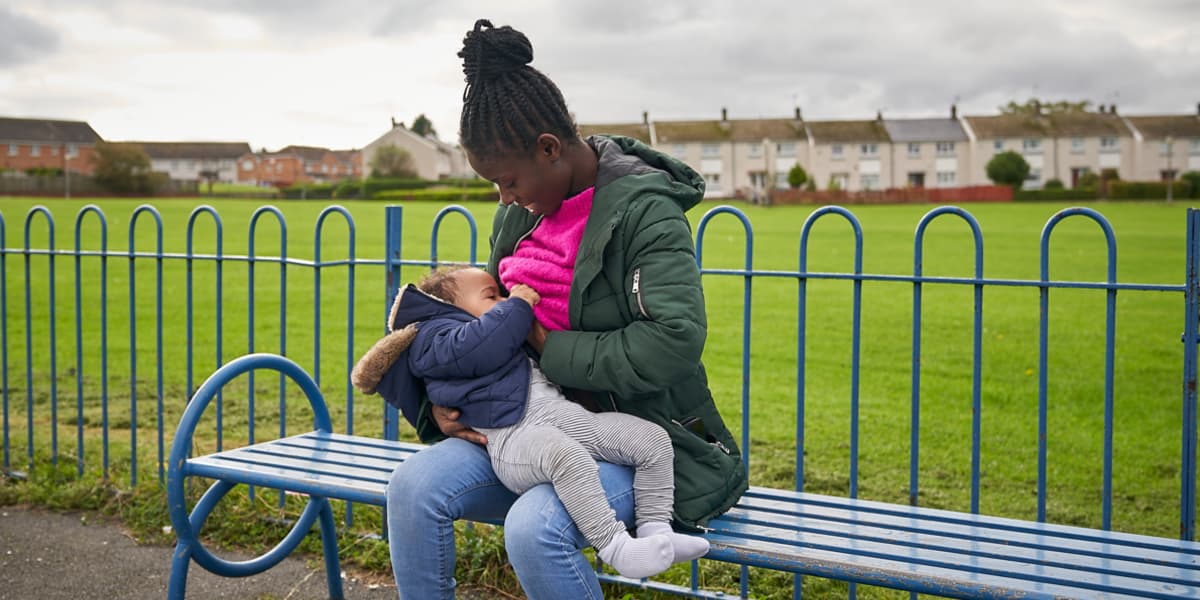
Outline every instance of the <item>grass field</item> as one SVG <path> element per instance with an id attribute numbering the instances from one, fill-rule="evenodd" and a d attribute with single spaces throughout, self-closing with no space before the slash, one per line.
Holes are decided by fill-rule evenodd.
<path id="1" fill-rule="evenodd" d="M 349 393 L 346 367 L 384 331 L 383 267 L 359 265 L 352 286 L 345 266 L 321 268 L 319 306 L 314 301 L 314 269 L 258 262 L 252 286 L 244 260 L 222 266 L 219 313 L 215 262 L 162 261 L 162 361 L 156 347 L 156 261 L 139 258 L 132 274 L 128 257 L 80 259 L 83 285 L 76 303 L 75 257 L 55 257 L 53 278 L 48 257 L 19 255 L 5 256 L 8 415 L 12 468 L 25 468 L 26 403 L 33 400 L 37 452 L 49 453 L 51 395 L 57 398 L 59 452 L 68 464 L 76 459 L 77 364 L 82 366 L 86 462 L 90 473 L 99 468 L 101 361 L 106 360 L 114 479 L 128 477 L 131 395 L 136 394 L 140 479 L 154 478 L 156 399 L 161 364 L 167 445 L 188 394 L 220 361 L 250 351 L 283 351 L 319 376 L 338 424 L 352 411 L 355 433 L 379 434 L 380 401 Z M 1183 297 L 1179 292 L 1123 291 L 1117 293 L 1113 529 L 1166 536 L 1178 535 Z M 982 513 L 1022 518 L 1036 517 L 1039 290 L 1035 288 L 989 286 L 984 293 L 982 382 Z M 1052 290 L 1049 317 L 1048 520 L 1099 527 L 1104 384 L 1105 291 Z M 920 504 L 963 510 L 969 509 L 973 295 L 972 286 L 928 283 L 924 287 L 920 392 Z M 912 374 L 912 283 L 863 283 L 858 496 L 888 501 L 907 502 Z M 851 282 L 813 280 L 808 283 L 805 457 L 806 490 L 845 495 L 850 490 Z M 794 471 L 798 283 L 790 277 L 756 277 L 753 284 L 750 393 L 751 469 L 754 484 L 790 487 Z M 1117 281 L 1180 285 L 1184 277 L 1185 206 L 1144 202 L 1095 204 L 1117 233 Z M 385 251 L 382 203 L 345 202 L 356 223 L 353 246 L 343 217 L 330 214 L 317 246 L 314 226 L 325 203 L 277 202 L 287 221 L 286 254 L 306 260 L 381 259 Z M 984 204 L 967 206 L 982 226 L 986 278 L 1033 280 L 1039 277 L 1039 238 L 1043 224 L 1064 204 Z M 722 412 L 740 433 L 742 277 L 705 275 L 710 331 L 704 359 Z M 913 273 L 913 230 L 929 206 L 854 206 L 864 232 L 863 271 L 880 274 Z M 800 229 L 813 207 L 740 207 L 753 225 L 753 265 L 756 270 L 796 271 Z M 1061 223 L 1051 239 L 1051 279 L 1102 282 L 1106 276 L 1104 237 L 1094 223 L 1076 216 Z M 969 278 L 973 271 L 972 237 L 962 220 L 943 216 L 927 229 L 924 274 Z M 43 203 L 55 216 L 54 248 L 75 249 L 75 217 L 88 200 L 0 199 L 6 249 L 25 247 L 25 218 L 32 206 Z M 808 271 L 845 272 L 853 270 L 853 237 L 844 220 L 830 216 L 815 225 L 809 247 Z M 741 223 L 721 215 L 711 222 L 704 241 L 704 268 L 740 269 L 745 247 Z M 249 220 L 261 201 L 210 201 L 221 215 L 221 254 L 248 255 Z M 405 205 L 402 256 L 408 260 L 430 257 L 430 224 L 441 205 Z M 188 216 L 201 200 L 155 201 L 163 221 L 163 251 L 186 253 Z M 97 200 L 108 220 L 107 250 L 127 252 L 135 200 Z M 274 378 L 258 377 L 255 421 L 259 439 L 278 432 L 278 391 Z M 245 438 L 249 419 L 244 389 L 234 385 L 224 397 L 225 443 Z M 443 225 L 439 259 L 467 260 L 467 234 L 461 217 L 452 215 Z M 272 214 L 261 218 L 253 248 L 259 257 L 280 254 L 280 228 Z M 217 253 L 216 228 L 210 215 L 196 217 L 194 253 Z M 194 294 L 194 376 L 187 376 L 187 296 L 189 272 Z M 154 220 L 144 213 L 132 237 L 139 253 L 156 247 Z M 479 224 L 478 259 L 486 257 L 492 207 L 468 205 Z M 104 248 L 98 218 L 85 216 L 79 246 L 92 251 Z M 36 214 L 30 225 L 29 247 L 44 248 L 51 242 L 45 218 Z M 307 427 L 308 415 L 299 402 L 289 401 L 288 431 Z M 107 344 L 101 344 L 101 273 L 107 267 Z M 33 324 L 27 348 L 25 327 L 27 280 Z M 55 370 L 50 370 L 50 310 L 54 310 Z M 76 305 L 82 322 L 82 353 L 75 350 Z M 133 281 L 136 330 L 130 334 L 130 277 Z M 32 356 L 33 387 L 25 386 L 26 355 Z M 131 345 L 136 346 L 136 382 L 130 381 Z M 415 279 L 422 267 L 407 267 L 402 279 Z M 712 204 L 691 212 L 694 225 Z M 199 451 L 216 444 L 210 431 Z"/>

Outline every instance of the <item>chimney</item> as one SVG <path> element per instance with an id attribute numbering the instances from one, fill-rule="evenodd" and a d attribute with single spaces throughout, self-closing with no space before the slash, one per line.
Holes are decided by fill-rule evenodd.
<path id="1" fill-rule="evenodd" d="M 727 108 L 723 107 L 722 107 L 721 112 L 721 119 L 723 122 L 728 120 L 727 115 Z"/>
<path id="2" fill-rule="evenodd" d="M 802 120 L 801 112 L 801 108 L 797 106 L 794 111 L 795 119 L 795 120 L 799 121 Z M 1200 107 L 1200 105 L 1197 106 Z"/>
<path id="3" fill-rule="evenodd" d="M 1109 106 L 1109 113 L 1115 115 L 1117 114 L 1117 105 L 1114 103 Z"/>
<path id="4" fill-rule="evenodd" d="M 1107 112 L 1105 104 L 1100 104 L 1098 108 L 1098 110 L 1100 114 L 1104 114 Z"/>
<path id="5" fill-rule="evenodd" d="M 881 110 L 877 110 L 876 119 L 876 121 L 882 122 L 883 119 Z"/>
<path id="6" fill-rule="evenodd" d="M 648 125 L 648 111 L 643 111 L 642 115 L 643 117 L 643 123 L 644 125 Z"/>
<path id="7" fill-rule="evenodd" d="M 396 120 L 394 116 L 393 116 L 391 117 L 390 118 L 391 122 L 391 126 L 393 129 L 397 127 L 397 124 Z"/>
<path id="8" fill-rule="evenodd" d="M 956 104 L 951 104 L 950 118 L 953 120 L 957 120 L 957 108 Z"/>
<path id="9" fill-rule="evenodd" d="M 1200 103 L 1197 103 L 1197 115 L 1200 116 Z"/>

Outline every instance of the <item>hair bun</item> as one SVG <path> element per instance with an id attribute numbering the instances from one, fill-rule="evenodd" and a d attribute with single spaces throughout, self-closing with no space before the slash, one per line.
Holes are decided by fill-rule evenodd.
<path id="1" fill-rule="evenodd" d="M 458 56 L 463 59 L 463 68 L 468 85 L 480 79 L 490 79 L 523 68 L 533 61 L 533 51 L 531 43 L 525 35 L 509 26 L 494 27 L 489 20 L 481 19 L 475 22 L 473 30 L 468 32 L 464 38 L 463 47 Z"/>

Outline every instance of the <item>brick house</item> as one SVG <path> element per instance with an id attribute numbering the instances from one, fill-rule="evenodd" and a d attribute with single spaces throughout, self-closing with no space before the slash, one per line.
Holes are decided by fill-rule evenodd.
<path id="1" fill-rule="evenodd" d="M 276 152 L 246 153 L 237 159 L 237 181 L 265 186 L 286 187 L 299 183 L 335 182 L 340 180 L 361 177 L 361 153 L 357 150 L 344 150 L 336 151 L 318 147 L 290 145 Z"/>
<path id="2" fill-rule="evenodd" d="M 29 119 L 0 117 L 0 170 L 11 170 L 22 171 L 35 168 L 56 168 L 64 171 L 89 175 L 94 172 L 93 156 L 96 144 L 103 139 L 85 122 L 44 119 Z"/>

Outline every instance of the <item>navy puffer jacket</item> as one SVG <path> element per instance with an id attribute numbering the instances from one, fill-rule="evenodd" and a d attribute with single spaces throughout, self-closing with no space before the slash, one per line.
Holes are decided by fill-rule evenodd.
<path id="1" fill-rule="evenodd" d="M 472 428 L 495 428 L 513 425 L 522 417 L 528 396 L 531 366 L 523 347 L 534 318 L 532 307 L 522 299 L 514 298 L 503 300 L 478 319 L 458 307 L 424 293 L 411 284 L 400 292 L 390 326 L 393 332 L 414 324 L 417 331 L 410 345 L 381 378 L 377 391 L 391 404 L 401 410 L 407 420 L 415 425 L 417 421 L 422 384 L 431 403 L 462 410 L 458 422 Z"/>

